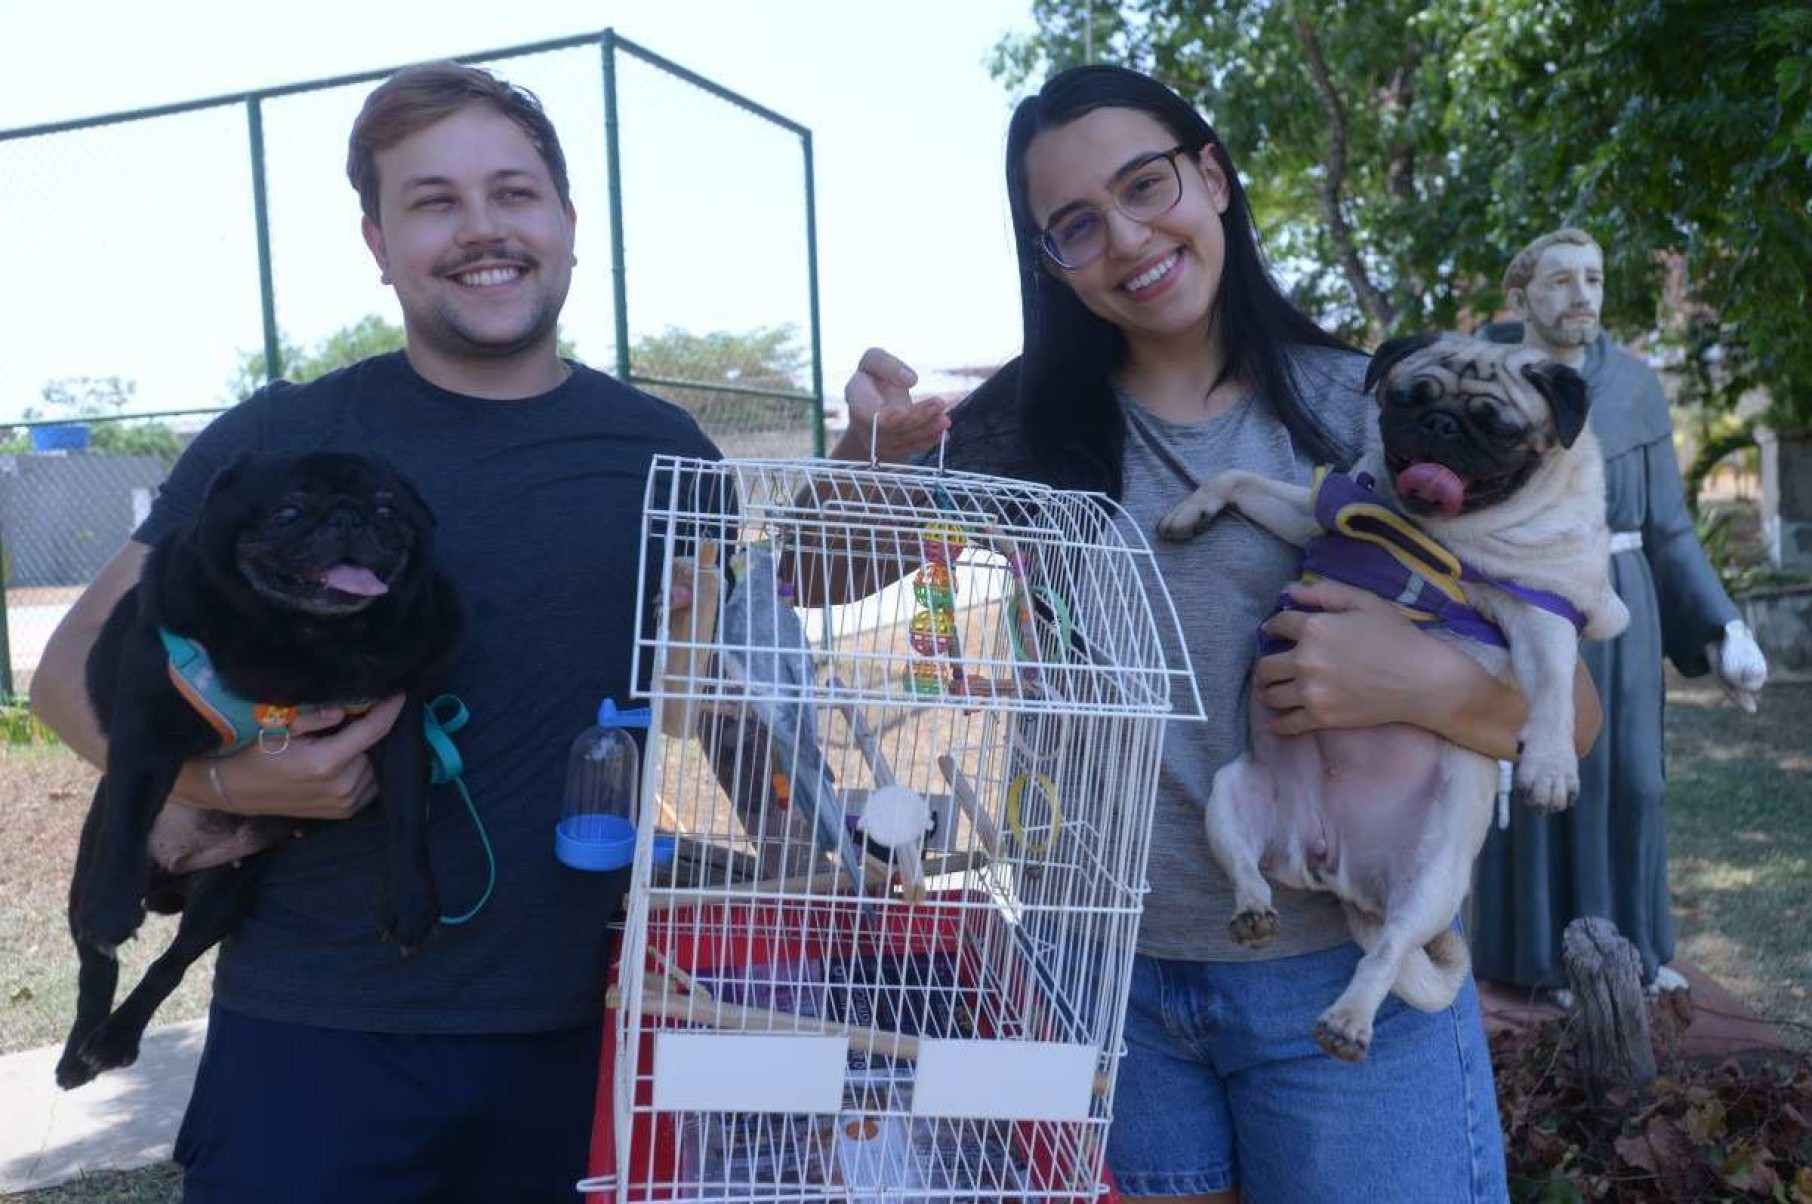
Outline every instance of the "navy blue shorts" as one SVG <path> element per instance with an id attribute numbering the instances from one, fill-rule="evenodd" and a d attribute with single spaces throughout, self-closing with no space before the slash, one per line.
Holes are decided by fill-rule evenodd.
<path id="1" fill-rule="evenodd" d="M 190 1105 L 177 1138 L 174 1157 L 185 1167 L 184 1199 L 187 1204 L 288 1204 L 408 1204 L 417 1200 L 576 1204 L 575 1182 L 585 1176 L 602 1026 L 540 1034 L 418 1035 L 337 1031 L 262 1020 L 214 1007 Z"/>

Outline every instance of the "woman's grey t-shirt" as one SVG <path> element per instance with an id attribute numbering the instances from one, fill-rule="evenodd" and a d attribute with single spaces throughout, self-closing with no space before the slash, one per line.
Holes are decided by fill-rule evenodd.
<path id="1" fill-rule="evenodd" d="M 1155 523 L 1189 492 L 1189 486 L 1130 429 L 1124 454 L 1122 506 L 1153 549 L 1153 566 L 1169 590 L 1206 711 L 1206 722 L 1172 722 L 1166 727 L 1148 864 L 1149 892 L 1137 942 L 1140 953 L 1183 960 L 1227 961 L 1268 959 L 1329 949 L 1350 939 L 1338 902 L 1331 895 L 1278 889 L 1279 937 L 1261 951 L 1232 943 L 1226 929 L 1234 909 L 1231 886 L 1209 852 L 1202 819 L 1215 772 L 1246 748 L 1248 687 L 1259 625 L 1298 570 L 1300 550 L 1229 512 L 1191 542 L 1167 543 L 1156 538 Z M 1232 467 L 1307 485 L 1316 466 L 1261 397 L 1248 396 L 1227 412 L 1200 424 L 1180 425 L 1141 413 L 1147 431 L 1199 481 Z M 1366 359 L 1356 353 L 1303 348 L 1291 360 L 1300 395 L 1336 439 L 1356 452 L 1362 446 L 1375 410 L 1361 388 Z M 951 468 L 1025 476 L 1023 460 L 1009 469 L 1008 443 L 1023 456 L 1023 443 L 1003 428 L 1013 424 L 1000 413 L 976 414 L 973 432 L 965 432 L 960 408 L 946 462 Z M 1165 631 L 1165 654 L 1172 664 L 1181 661 L 1171 632 Z"/>
<path id="2" fill-rule="evenodd" d="M 1192 541 L 1177 544 L 1156 539 L 1155 524 L 1191 490 L 1139 435 L 1129 431 L 1123 463 L 1122 507 L 1151 544 L 1156 568 L 1168 588 L 1204 705 L 1206 722 L 1172 722 L 1166 729 L 1152 832 L 1148 874 L 1150 883 L 1138 940 L 1139 952 L 1177 959 L 1228 961 L 1281 957 L 1330 948 L 1351 939 L 1337 901 L 1331 894 L 1277 889 L 1278 938 L 1261 951 L 1231 941 L 1226 926 L 1234 911 L 1231 885 L 1209 851 L 1202 818 L 1215 773 L 1247 747 L 1249 686 L 1259 624 L 1270 614 L 1282 589 L 1298 575 L 1300 550 L 1231 511 L 1220 516 Z M 1145 430 L 1199 481 L 1232 467 L 1307 485 L 1317 464 L 1292 439 L 1269 405 L 1251 394 L 1214 419 L 1182 426 L 1140 411 Z M 1361 447 L 1373 406 L 1360 389 L 1366 360 L 1359 355 L 1315 350 L 1299 353 L 1294 362 L 1299 392 L 1335 437 L 1354 449 Z M 1164 631 L 1166 656 L 1176 660 L 1173 633 Z"/>

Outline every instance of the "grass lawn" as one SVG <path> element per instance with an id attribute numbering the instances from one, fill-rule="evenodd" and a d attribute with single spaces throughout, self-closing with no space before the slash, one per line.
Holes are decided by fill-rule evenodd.
<path id="1" fill-rule="evenodd" d="M 1668 727 L 1670 866 L 1680 956 L 1699 965 L 1805 1049 L 1812 1044 L 1812 829 L 1812 685 L 1775 685 L 1765 691 L 1760 714 L 1747 717 L 1726 704 L 1713 686 L 1677 680 L 1671 682 Z M 95 776 L 58 749 L 0 747 L 0 803 L 7 817 L 7 837 L 0 850 L 0 1053 L 60 1041 L 73 1005 L 75 967 L 64 924 L 64 893 L 79 826 Z M 130 1173 L 92 1176 L 63 1187 L 7 1197 L 21 1204 L 159 1204 L 180 1199 L 180 1181 L 169 1163 Z M 205 1009 L 212 962 L 198 966 L 157 1018 L 163 1023 L 201 1015 Z M 156 917 L 128 948 L 126 978 L 131 981 L 170 937 L 170 921 Z"/>
<path id="2" fill-rule="evenodd" d="M 57 746 L 0 747 L 0 814 L 4 815 L 4 838 L 0 840 L 0 1054 L 61 1042 L 75 1009 L 76 962 L 65 919 L 69 875 L 73 866 L 78 835 L 98 774 Z M 147 965 L 175 934 L 175 917 L 152 916 L 122 951 L 122 992 L 138 980 Z M 195 1018 L 206 1013 L 214 956 L 210 953 L 190 971 L 182 986 L 158 1012 L 157 1023 Z"/>
<path id="3" fill-rule="evenodd" d="M 179 1204 L 182 1198 L 181 1170 L 175 1163 L 171 1162 L 133 1171 L 100 1173 L 84 1176 L 53 1188 L 13 1194 L 3 1198 L 13 1204 Z"/>
<path id="4" fill-rule="evenodd" d="M 1759 713 L 1749 717 L 1727 704 L 1715 687 L 1676 679 L 1670 685 L 1667 725 L 1670 890 L 1676 915 L 1678 956 L 1699 966 L 1803 1048 L 1812 1048 L 1812 851 L 1812 684 L 1771 685 L 1762 694 Z"/>

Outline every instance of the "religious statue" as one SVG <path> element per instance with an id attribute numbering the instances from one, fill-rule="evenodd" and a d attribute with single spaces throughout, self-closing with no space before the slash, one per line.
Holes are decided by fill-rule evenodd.
<path id="1" fill-rule="evenodd" d="M 1485 336 L 1535 347 L 1581 372 L 1590 386 L 1589 422 L 1604 452 L 1613 584 L 1632 615 L 1627 631 L 1612 641 L 1586 643 L 1581 650 L 1601 699 L 1605 722 L 1594 747 L 1581 764 L 1581 795 L 1571 810 L 1553 816 L 1514 806 L 1507 830 L 1493 830 L 1478 860 L 1470 938 L 1478 976 L 1526 987 L 1562 988 L 1561 931 L 1576 916 L 1606 916 L 1640 952 L 1644 982 L 1659 990 L 1686 985 L 1666 964 L 1674 954 L 1674 929 L 1668 899 L 1663 759 L 1663 653 L 1687 677 L 1713 672 L 1733 702 L 1751 712 L 1766 676 L 1765 659 L 1705 555 L 1686 504 L 1668 409 L 1654 371 L 1601 333 L 1604 261 L 1600 246 L 1585 232 L 1568 227 L 1537 237 L 1511 260 L 1503 281 L 1507 304 L 1523 321 L 1486 328 Z"/>

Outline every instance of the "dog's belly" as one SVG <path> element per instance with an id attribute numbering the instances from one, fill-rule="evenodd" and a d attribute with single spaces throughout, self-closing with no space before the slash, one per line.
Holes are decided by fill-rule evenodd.
<path id="1" fill-rule="evenodd" d="M 1367 729 L 1329 730 L 1302 736 L 1274 736 L 1255 726 L 1252 752 L 1258 761 L 1272 770 L 1277 786 L 1277 819 L 1262 864 L 1270 878 L 1296 888 L 1328 890 L 1372 912 L 1384 911 L 1397 886 L 1414 874 L 1433 810 L 1441 796 L 1441 767 L 1445 741 L 1424 729 L 1398 724 Z"/>
<path id="2" fill-rule="evenodd" d="M 275 818 L 253 818 L 197 808 L 171 801 L 160 810 L 146 846 L 151 862 L 170 874 L 179 875 L 237 861 L 276 845 L 290 837 L 296 822 Z"/>

